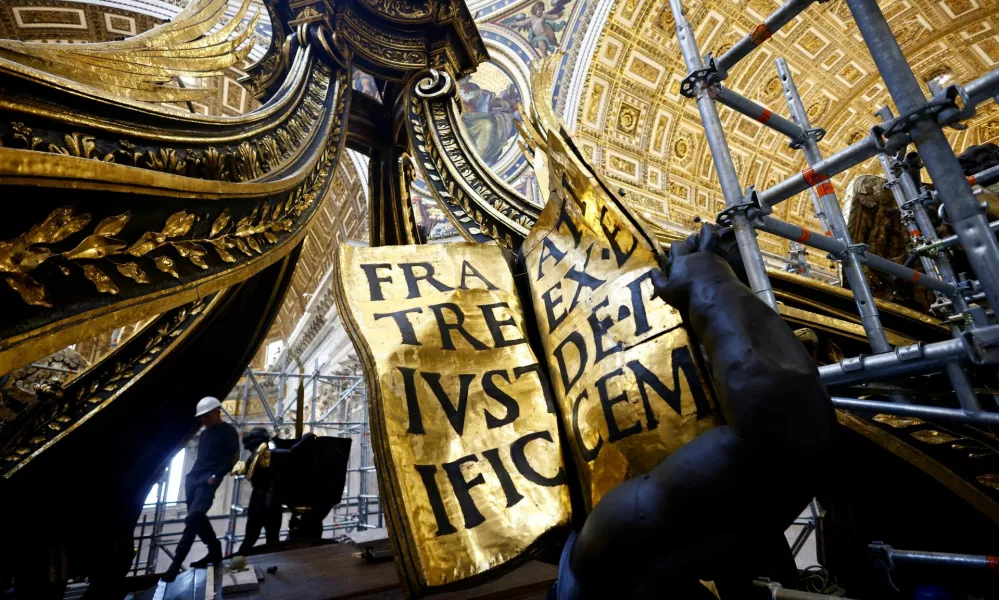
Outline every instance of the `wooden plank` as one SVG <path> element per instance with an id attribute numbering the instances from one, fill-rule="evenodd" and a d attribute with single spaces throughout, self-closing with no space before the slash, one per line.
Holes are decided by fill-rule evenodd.
<path id="1" fill-rule="evenodd" d="M 371 563 L 354 556 L 355 548 L 339 545 L 322 546 L 248 557 L 248 564 L 265 568 L 275 566 L 279 569 L 273 574 L 267 573 L 259 591 L 238 594 L 232 598 L 283 600 L 400 600 L 404 597 L 392 561 Z M 549 587 L 556 577 L 557 570 L 555 566 L 537 562 L 531 562 L 494 581 L 469 589 L 439 594 L 434 599 L 447 600 L 497 600 L 506 599 L 543 600 Z M 227 600 L 229 595 L 218 597 Z"/>

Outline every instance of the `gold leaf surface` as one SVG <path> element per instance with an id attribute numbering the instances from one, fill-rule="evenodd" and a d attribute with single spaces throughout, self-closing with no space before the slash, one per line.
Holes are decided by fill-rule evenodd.
<path id="1" fill-rule="evenodd" d="M 195 220 L 195 215 L 182 210 L 172 215 L 168 218 L 164 227 L 161 233 L 169 238 L 179 237 L 187 234 L 193 225 Z"/>
<path id="2" fill-rule="evenodd" d="M 167 238 L 164 234 L 157 232 L 146 232 L 128 249 L 128 253 L 133 256 L 140 257 L 163 244 Z"/>
<path id="3" fill-rule="evenodd" d="M 909 434 L 914 438 L 925 443 L 936 445 L 952 442 L 961 438 L 950 434 L 936 430 L 923 430 Z"/>
<path id="4" fill-rule="evenodd" d="M 213 223 L 210 233 L 210 237 L 214 237 L 226 229 L 226 227 L 231 223 L 231 218 L 227 207 L 225 207 Z"/>
<path id="5" fill-rule="evenodd" d="M 99 259 L 111 254 L 117 254 L 126 248 L 126 244 L 103 235 L 98 235 L 94 234 L 87 237 L 74 249 L 62 255 L 68 259 Z"/>
<path id="6" fill-rule="evenodd" d="M 14 273 L 6 278 L 7 284 L 15 291 L 19 294 L 24 302 L 30 305 L 50 308 L 53 306 L 48 297 L 46 289 L 36 281 L 27 275 Z"/>
<path id="7" fill-rule="evenodd" d="M 119 273 L 141 284 L 148 284 L 150 281 L 144 271 L 134 262 L 129 262 L 127 263 L 117 265 L 117 269 Z"/>
<path id="8" fill-rule="evenodd" d="M 904 428 L 912 426 L 924 424 L 924 421 L 918 418 L 887 414 L 879 414 L 872 418 L 876 421 L 895 428 Z"/>
<path id="9" fill-rule="evenodd" d="M 130 218 L 130 212 L 127 211 L 120 215 L 103 219 L 96 227 L 94 232 L 96 235 L 111 236 L 118 234 L 124 227 Z"/>
<path id="10" fill-rule="evenodd" d="M 179 275 L 175 268 L 175 262 L 167 256 L 154 257 L 154 261 L 158 269 L 163 272 L 169 274 L 175 278 L 179 278 Z"/>
<path id="11" fill-rule="evenodd" d="M 106 293 L 114 295 L 118 294 L 119 288 L 110 277 L 95 265 L 89 264 L 84 266 L 84 274 L 86 278 L 94 283 L 98 291 L 102 293 Z"/>
<path id="12" fill-rule="evenodd" d="M 32 227 L 29 231 L 26 242 L 30 245 L 44 243 L 49 244 L 58 242 L 83 229 L 90 220 L 90 214 L 73 216 L 73 206 L 68 206 L 54 210 L 43 222 Z"/>

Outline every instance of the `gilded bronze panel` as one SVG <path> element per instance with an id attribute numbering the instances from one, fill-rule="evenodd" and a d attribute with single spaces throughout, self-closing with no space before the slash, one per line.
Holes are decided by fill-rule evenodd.
<path id="1" fill-rule="evenodd" d="M 360 248 L 341 246 L 337 266 L 337 302 L 351 338 L 365 367 L 380 488 L 384 500 L 400 573 L 410 591 L 416 593 L 480 575 L 524 555 L 543 535 L 569 523 L 569 495 L 559 439 L 558 423 L 544 371 L 527 340 L 527 328 L 507 252 L 497 245 L 457 244 Z"/>
<path id="2" fill-rule="evenodd" d="M 559 134 L 549 130 L 547 138 L 550 186 L 550 200 L 523 246 L 526 272 L 556 398 L 577 470 L 586 508 L 591 509 L 600 498 L 624 480 L 647 471 L 691 439 L 718 424 L 714 401 L 698 362 L 697 351 L 678 313 L 659 299 L 652 299 L 652 271 L 658 268 L 659 248 L 631 213 L 608 192 Z"/>

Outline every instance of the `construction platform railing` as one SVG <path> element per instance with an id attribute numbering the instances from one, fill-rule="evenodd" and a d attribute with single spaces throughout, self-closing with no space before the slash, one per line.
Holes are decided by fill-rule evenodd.
<path id="1" fill-rule="evenodd" d="M 891 391 L 888 401 L 833 397 L 834 406 L 970 423 L 999 425 L 999 413 L 984 411 L 965 368 L 969 366 L 999 364 L 999 329 L 994 312 L 999 305 L 999 246 L 995 236 L 999 223 L 989 223 L 971 185 L 988 185 L 999 180 L 999 165 L 966 177 L 941 128 L 973 117 L 979 104 L 993 100 L 999 92 L 999 68 L 965 85 L 932 86 L 927 100 L 875 0 L 845 0 L 900 115 L 894 116 L 887 107 L 878 112 L 882 122 L 861 140 L 829 156 L 823 156 L 818 144 L 826 133 L 811 124 L 786 61 L 778 57 L 776 67 L 790 115 L 788 119 L 722 85 L 731 69 L 816 0 L 789 0 L 720 57 L 702 56 L 681 0 L 670 0 L 680 48 L 688 72 L 680 92 L 696 101 L 726 205 L 716 221 L 733 229 L 753 293 L 776 310 L 777 306 L 755 233 L 760 230 L 792 241 L 792 256 L 803 245 L 822 250 L 841 263 L 873 354 L 851 358 L 819 368 L 825 384 L 863 384 L 901 376 L 945 371 L 961 408 L 910 404 L 903 391 Z M 879 159 L 913 245 L 912 260 L 919 259 L 923 273 L 868 252 L 866 245 L 853 242 L 830 178 L 875 156 Z M 786 136 L 792 148 L 803 150 L 808 169 L 761 191 L 740 184 L 717 109 L 719 103 Z M 931 289 L 936 297 L 932 310 L 951 328 L 953 340 L 893 348 L 888 341 L 863 266 Z M 775 205 L 808 190 L 823 234 L 769 217 Z M 944 249 L 962 245 L 974 276 L 970 280 L 958 277 Z M 943 240 L 938 237 L 927 207 L 940 202 L 940 214 L 957 233 Z M 922 164 L 906 164 L 894 155 L 914 143 Z M 934 185 L 917 186 L 909 172 L 925 164 Z M 808 269 L 798 257 L 799 271 Z"/>
<path id="2" fill-rule="evenodd" d="M 265 426 L 274 431 L 293 425 L 300 418 L 304 432 L 353 438 L 343 498 L 333 511 L 331 522 L 324 523 L 323 534 L 383 527 L 384 523 L 381 504 L 377 489 L 369 426 L 366 388 L 362 376 L 322 374 L 318 363 L 310 373 L 292 371 L 284 363 L 275 371 L 246 369 L 242 380 L 230 394 L 228 399 L 237 400 L 235 415 L 223 406 L 223 417 L 242 433 L 255 426 Z M 183 517 L 180 513 L 168 519 L 168 509 L 179 510 L 183 503 L 167 499 L 169 472 L 168 466 L 160 479 L 156 502 L 148 507 L 148 512 L 136 526 L 135 545 L 136 553 L 132 568 L 132 574 L 156 572 L 159 552 L 163 551 L 172 560 L 172 550 L 182 533 Z M 226 513 L 209 515 L 211 521 L 225 521 L 224 554 L 231 554 L 243 538 L 237 523 L 245 519 L 247 507 L 240 503 L 246 477 L 236 476 L 218 492 L 229 499 Z M 301 394 L 304 414 L 291 416 Z M 321 402 L 330 404 L 321 413 L 317 410 Z M 288 533 L 286 529 L 281 532 L 282 537 Z M 245 458 L 250 452 L 242 450 Z"/>

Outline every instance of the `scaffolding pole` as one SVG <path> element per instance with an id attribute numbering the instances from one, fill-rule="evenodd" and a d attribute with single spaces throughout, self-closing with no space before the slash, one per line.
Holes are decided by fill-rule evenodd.
<path id="1" fill-rule="evenodd" d="M 999 68 L 967 84 L 933 89 L 933 97 L 926 101 L 875 0 L 846 0 L 892 98 L 902 114 L 894 118 L 888 110 L 881 111 L 882 121 L 863 139 L 825 158 L 816 145 L 825 132 L 812 128 L 787 64 L 782 58 L 776 64 L 791 116 L 790 121 L 720 85 L 731 67 L 812 3 L 807 0 L 790 0 L 750 34 L 705 68 L 681 1 L 669 1 L 688 74 L 681 86 L 681 94 L 696 99 L 727 207 L 716 219 L 721 224 L 733 224 L 754 293 L 769 301 L 757 269 L 762 261 L 753 228 L 826 251 L 843 265 L 874 355 L 853 357 L 820 368 L 820 376 L 826 385 L 859 385 L 890 378 L 947 372 L 961 409 L 837 397 L 833 402 L 840 407 L 900 414 L 920 414 L 931 418 L 972 423 L 999 423 L 999 413 L 983 411 L 964 366 L 999 363 L 999 326 L 989 325 L 999 304 L 999 248 L 994 235 L 998 224 L 989 224 L 971 189 L 971 184 L 987 185 L 999 180 L 999 165 L 967 178 L 940 128 L 974 116 L 977 106 L 999 93 Z M 921 259 L 925 274 L 867 252 L 864 244 L 853 244 L 829 178 L 875 156 L 881 161 L 916 248 L 912 252 Z M 750 190 L 744 199 L 714 102 L 718 102 L 787 136 L 793 148 L 803 148 L 808 168 L 756 194 Z M 863 265 L 927 287 L 936 293 L 935 311 L 944 315 L 954 337 L 949 341 L 890 348 L 863 270 Z M 891 162 L 890 155 L 915 143 L 956 235 L 940 241 L 925 206 L 931 192 L 918 190 L 910 176 Z M 807 190 L 811 194 L 817 217 L 827 236 L 767 216 L 774 205 Z M 942 250 L 958 244 L 965 248 L 975 279 L 960 280 Z M 974 303 L 986 300 L 990 310 Z"/>
<path id="2" fill-rule="evenodd" d="M 999 307 L 999 244 L 989 228 L 985 212 L 976 199 L 959 163 L 939 124 L 932 118 L 919 118 L 928 105 L 915 77 L 875 0 L 847 0 L 847 4 L 888 90 L 901 115 L 910 120 L 910 135 L 931 178 L 940 194 L 948 216 L 991 307 Z M 994 88 L 995 70 L 987 76 L 967 87 L 975 93 Z"/>
<path id="3" fill-rule="evenodd" d="M 750 223 L 746 210 L 750 205 L 746 200 L 739 182 L 714 100 L 704 77 L 710 70 L 705 69 L 693 32 L 686 18 L 680 0 L 670 0 L 670 6 L 674 16 L 681 50 L 689 74 L 683 83 L 689 95 L 695 96 L 716 170 L 718 174 L 730 219 L 751 288 L 760 299 L 776 311 L 777 305 L 758 243 L 755 230 Z"/>

